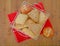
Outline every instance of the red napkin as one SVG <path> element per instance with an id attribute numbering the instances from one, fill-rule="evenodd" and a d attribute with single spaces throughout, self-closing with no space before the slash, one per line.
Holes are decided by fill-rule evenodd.
<path id="1" fill-rule="evenodd" d="M 30 37 L 20 32 L 13 28 L 12 29 L 12 30 L 16 38 L 17 42 L 22 42 L 22 41 L 30 39 Z M 15 16 L 16 18 L 17 12 L 13 12 L 15 13 L 8 14 L 9 21 L 12 26 Z M 43 6 L 42 2 L 38 2 L 40 3 L 34 4 L 34 7 L 44 12 L 45 12 L 44 6 Z M 46 26 L 49 27 L 53 28 L 52 27 L 52 26 L 49 20 L 50 19 L 48 19 L 45 24 L 45 25 L 42 30 L 43 30 Z M 42 31 L 41 32 L 40 34 L 42 34 Z"/>
<path id="2" fill-rule="evenodd" d="M 26 35 L 18 31 L 14 28 L 12 28 L 12 30 L 16 38 L 17 42 L 20 42 L 30 38 L 31 37 L 29 37 Z M 16 18 L 17 12 L 13 12 L 15 13 L 8 14 L 9 21 L 12 26 L 14 19 L 15 16 Z"/>
<path id="3" fill-rule="evenodd" d="M 46 13 L 46 10 L 45 10 L 42 2 L 37 3 L 39 4 L 34 4 L 34 7 L 37 8 L 37 9 L 42 11 Z M 53 28 L 50 22 L 49 18 L 48 18 L 40 34 L 43 34 L 43 29 L 47 27 L 50 27 L 52 30 Z"/>

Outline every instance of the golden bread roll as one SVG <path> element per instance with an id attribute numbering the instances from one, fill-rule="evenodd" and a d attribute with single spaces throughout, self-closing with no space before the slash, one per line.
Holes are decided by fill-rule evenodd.
<path id="1" fill-rule="evenodd" d="M 52 37 L 54 33 L 52 28 L 48 27 L 47 27 L 43 29 L 43 35 L 46 37 Z"/>

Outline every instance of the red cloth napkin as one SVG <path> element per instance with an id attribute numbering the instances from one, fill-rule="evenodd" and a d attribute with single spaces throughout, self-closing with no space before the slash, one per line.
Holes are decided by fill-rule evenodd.
<path id="1" fill-rule="evenodd" d="M 12 30 L 16 38 L 17 42 L 21 42 L 25 40 L 32 39 L 30 37 L 20 32 L 13 28 L 12 29 Z M 16 18 L 17 12 L 13 12 L 15 13 L 8 14 L 9 21 L 12 26 L 15 16 Z M 33 5 L 34 7 L 44 12 L 45 12 L 44 6 L 43 6 L 42 2 L 40 2 L 38 3 Z M 52 29 L 52 26 L 49 20 L 50 19 L 48 19 L 45 24 L 42 30 L 44 29 L 46 27 L 51 27 Z M 41 32 L 40 34 L 42 34 L 42 31 Z"/>

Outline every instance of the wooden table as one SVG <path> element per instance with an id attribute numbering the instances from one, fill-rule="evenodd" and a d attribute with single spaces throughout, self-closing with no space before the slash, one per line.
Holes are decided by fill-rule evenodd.
<path id="1" fill-rule="evenodd" d="M 38 40 L 35 41 L 35 40 L 30 39 L 20 43 L 17 43 L 14 36 L 13 32 L 11 31 L 8 19 L 7 14 L 11 13 L 17 10 L 22 2 L 24 0 L 0 0 L 0 46 L 60 46 L 60 0 L 32 0 L 34 1 L 30 0 L 25 0 L 31 3 L 35 3 L 41 1 L 42 1 L 46 10 L 49 11 L 49 12 L 51 15 L 49 18 L 53 26 L 55 33 L 54 37 L 52 38 L 46 38 L 42 36 L 40 36 Z"/>

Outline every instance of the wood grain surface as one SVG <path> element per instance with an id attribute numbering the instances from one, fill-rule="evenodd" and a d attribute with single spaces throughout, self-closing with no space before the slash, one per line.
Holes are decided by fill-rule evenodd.
<path id="1" fill-rule="evenodd" d="M 53 38 L 46 38 L 42 36 L 41 35 L 37 41 L 36 39 L 36 41 L 31 39 L 24 41 L 20 43 L 17 43 L 13 33 L 11 30 L 8 19 L 7 15 L 17 10 L 18 10 L 19 7 L 24 0 L 5 0 L 0 0 L 0 46 L 60 46 L 60 0 L 25 0 L 26 1 L 27 1 L 32 4 L 35 3 L 40 2 L 38 1 L 42 1 L 46 10 L 50 13 L 51 16 L 49 18 L 53 26 L 55 33 Z"/>

